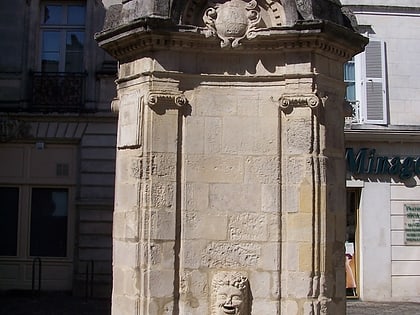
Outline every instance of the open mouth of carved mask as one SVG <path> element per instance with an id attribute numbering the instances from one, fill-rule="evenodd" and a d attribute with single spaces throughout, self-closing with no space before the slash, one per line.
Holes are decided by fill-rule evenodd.
<path id="1" fill-rule="evenodd" d="M 223 307 L 223 312 L 226 314 L 236 314 L 236 307 L 231 305 L 228 305 L 224 304 Z"/>

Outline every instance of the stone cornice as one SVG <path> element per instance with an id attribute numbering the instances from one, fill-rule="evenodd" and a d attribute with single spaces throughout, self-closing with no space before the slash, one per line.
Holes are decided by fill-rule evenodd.
<path id="1" fill-rule="evenodd" d="M 122 62 L 129 62 L 150 51 L 172 50 L 205 52 L 241 53 L 247 54 L 257 52 L 287 51 L 292 52 L 296 50 L 303 51 L 319 51 L 332 57 L 347 60 L 362 50 L 367 40 L 358 34 L 338 25 L 325 21 L 303 21 L 291 27 L 280 27 L 254 30 L 256 37 L 250 40 L 243 40 L 241 45 L 236 48 L 224 49 L 220 47 L 220 41 L 215 38 L 206 38 L 197 27 L 171 27 L 155 29 L 144 21 L 139 21 L 131 25 L 96 34 L 99 45 L 115 58 Z"/>
<path id="2" fill-rule="evenodd" d="M 346 5 L 344 6 L 350 9 L 356 14 L 362 14 L 367 13 L 378 14 L 393 15 L 416 16 L 420 15 L 420 7 L 401 6 L 397 5 L 393 6 L 379 5 Z"/>
<path id="3" fill-rule="evenodd" d="M 231 86 L 233 85 L 246 87 L 260 85 L 266 86 L 271 85 L 277 86 L 276 81 L 281 80 L 302 78 L 315 79 L 319 74 L 310 73 L 292 74 L 274 74 L 264 75 L 246 74 L 240 75 L 236 74 L 202 73 L 190 73 L 186 74 L 176 71 L 154 71 L 152 72 L 140 72 L 130 76 L 125 76 L 115 81 L 117 84 L 122 85 L 127 82 L 134 82 L 138 79 L 162 77 L 180 80 L 187 78 L 200 81 L 200 85 L 203 85 Z M 342 83 L 341 81 L 337 81 L 338 85 Z"/>

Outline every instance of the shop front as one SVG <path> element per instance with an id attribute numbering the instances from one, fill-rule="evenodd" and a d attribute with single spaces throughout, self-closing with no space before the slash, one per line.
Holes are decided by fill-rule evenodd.
<path id="1" fill-rule="evenodd" d="M 374 142 L 348 141 L 346 152 L 347 182 L 347 226 L 345 254 L 346 258 L 346 280 L 347 296 L 359 298 L 368 301 L 420 301 L 420 148 L 418 144 L 413 142 L 402 142 L 378 141 Z"/>

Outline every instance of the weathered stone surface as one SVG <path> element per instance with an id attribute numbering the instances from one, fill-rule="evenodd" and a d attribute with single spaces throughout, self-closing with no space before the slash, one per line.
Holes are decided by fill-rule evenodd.
<path id="1" fill-rule="evenodd" d="M 263 184 L 262 186 L 261 184 L 261 211 L 266 212 L 274 212 L 276 213 L 278 211 L 280 202 L 279 201 L 280 196 L 279 195 L 279 185 L 267 185 Z"/>
<path id="2" fill-rule="evenodd" d="M 248 184 L 214 184 L 210 186 L 209 207 L 214 211 L 223 211 L 250 212 L 259 211 L 260 201 L 260 186 L 255 184 L 252 185 Z"/>
<path id="3" fill-rule="evenodd" d="M 186 239 L 202 239 L 204 235 L 206 239 L 211 240 L 226 240 L 228 231 L 227 226 L 227 217 L 225 216 L 215 215 L 197 212 L 187 212 L 185 215 L 184 224 L 189 227 L 189 228 L 184 231 L 183 237 Z"/>
<path id="4" fill-rule="evenodd" d="M 212 242 L 207 247 L 201 258 L 202 265 L 211 268 L 240 268 L 253 267 L 257 266 L 260 256 L 260 246 L 250 242 L 245 243 L 227 242 Z"/>
<path id="5" fill-rule="evenodd" d="M 263 214 L 245 213 L 235 215 L 231 216 L 230 222 L 228 228 L 229 233 L 229 237 L 231 240 L 252 241 L 268 241 L 268 229 L 267 231 L 268 220 L 267 216 Z"/>
<path id="6" fill-rule="evenodd" d="M 240 183 L 243 179 L 243 162 L 244 158 L 240 156 L 231 156 L 227 155 L 225 156 L 217 155 L 213 156 L 209 155 L 188 155 L 186 162 L 186 177 L 188 181 L 195 182 L 201 182 L 204 178 L 207 183 Z"/>

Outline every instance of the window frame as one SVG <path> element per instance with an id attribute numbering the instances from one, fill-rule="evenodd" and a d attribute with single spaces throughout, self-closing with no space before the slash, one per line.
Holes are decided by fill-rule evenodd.
<path id="1" fill-rule="evenodd" d="M 388 107 L 387 84 L 386 57 L 386 46 L 384 41 L 371 37 L 369 42 L 364 51 L 354 57 L 355 96 L 355 100 L 348 100 L 351 104 L 353 108 L 353 117 L 352 121 L 355 123 L 366 124 L 388 125 Z M 372 52 L 373 49 L 377 49 L 379 43 L 379 49 L 375 53 L 378 55 L 374 56 L 377 68 L 379 61 L 381 76 L 368 76 L 368 60 L 370 56 L 366 55 Z M 373 99 L 377 102 L 376 103 L 372 102 L 372 98 L 369 98 L 369 89 L 374 87 L 373 83 L 376 88 L 380 85 L 381 92 L 375 95 L 382 94 L 380 98 Z M 376 48 L 371 45 L 376 44 Z M 377 114 L 377 118 L 373 116 Z"/>
<path id="2" fill-rule="evenodd" d="M 75 234 L 74 230 L 75 218 L 75 206 L 73 202 L 74 196 L 74 190 L 72 186 L 62 185 L 38 185 L 16 184 L 1 184 L 0 187 L 5 188 L 16 188 L 18 191 L 17 239 L 16 251 L 16 255 L 0 255 L 0 261 L 31 260 L 35 257 L 41 257 L 44 261 L 44 259 L 56 261 L 72 261 L 74 253 L 73 250 Z M 67 201 L 66 244 L 65 256 L 55 256 L 31 255 L 31 236 L 32 202 L 32 195 L 33 189 L 65 190 L 67 194 Z"/>
<path id="3" fill-rule="evenodd" d="M 84 1 L 58 1 L 56 2 L 46 1 L 40 3 L 39 37 L 39 71 L 49 73 L 47 72 L 72 73 L 80 73 L 86 71 L 86 56 L 85 58 L 86 51 L 87 17 L 87 3 Z M 81 51 L 82 61 L 80 67 L 77 71 L 66 71 L 66 60 L 68 51 L 66 45 L 68 31 L 79 32 L 83 32 L 83 48 Z M 48 31 L 54 31 L 59 33 L 59 47 L 58 51 L 59 55 L 58 60 L 58 71 L 44 71 L 43 66 L 44 42 L 45 36 L 44 32 Z M 46 13 L 45 7 L 49 5 L 62 5 L 61 20 L 59 24 L 48 24 L 44 23 L 45 11 Z M 82 6 L 84 9 L 84 19 L 83 24 L 70 24 L 66 23 L 67 15 L 70 6 Z"/>

